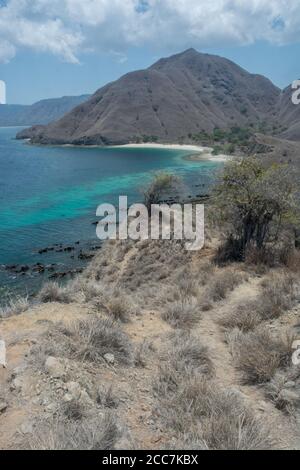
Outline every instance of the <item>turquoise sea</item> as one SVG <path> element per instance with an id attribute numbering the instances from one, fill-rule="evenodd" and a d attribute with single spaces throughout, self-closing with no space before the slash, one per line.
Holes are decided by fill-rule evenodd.
<path id="1" fill-rule="evenodd" d="M 117 204 L 119 195 L 127 195 L 129 203 L 141 201 L 141 190 L 157 171 L 164 170 L 182 177 L 187 186 L 187 195 L 206 194 L 220 163 L 208 161 L 192 162 L 185 159 L 191 151 L 160 149 L 96 148 L 53 147 L 34 146 L 14 139 L 19 128 L 0 128 L 0 294 L 6 289 L 31 292 L 49 277 L 46 272 L 42 275 L 30 272 L 16 274 L 7 269 L 7 265 L 22 264 L 31 266 L 37 263 L 58 265 L 60 270 L 82 266 L 84 262 L 78 259 L 78 250 L 85 250 L 93 244 L 98 244 L 94 222 L 97 206 L 103 202 Z M 61 244 L 62 248 L 76 244 L 76 253 L 56 250 L 41 255 L 37 252 L 42 248 Z"/>

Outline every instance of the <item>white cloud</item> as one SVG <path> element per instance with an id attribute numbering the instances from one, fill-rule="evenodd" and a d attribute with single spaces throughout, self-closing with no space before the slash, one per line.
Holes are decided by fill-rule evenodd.
<path id="1" fill-rule="evenodd" d="M 10 61 L 15 55 L 16 54 L 16 50 L 14 46 L 10 43 L 8 41 L 4 40 L 5 41 L 1 41 L 0 46 L 0 63 L 6 63 Z"/>
<path id="2" fill-rule="evenodd" d="M 241 45 L 263 40 L 279 44 L 300 41 L 300 0 L 208 0 L 6 0 L 6 6 L 0 8 L 0 61 L 7 61 L 12 58 L 18 48 L 29 48 L 54 54 L 66 61 L 76 63 L 81 54 L 87 50 L 113 51 L 117 60 L 122 60 L 127 47 L 131 45 L 153 45 L 158 48 L 168 46 L 182 48 L 192 45 L 198 47 L 212 45 L 237 44 Z"/>

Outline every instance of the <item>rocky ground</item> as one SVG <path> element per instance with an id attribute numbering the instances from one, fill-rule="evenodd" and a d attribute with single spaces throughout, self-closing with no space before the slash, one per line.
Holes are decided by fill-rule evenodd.
<path id="1" fill-rule="evenodd" d="M 66 448 L 103 449 L 225 448 L 230 449 L 299 449 L 300 369 L 292 363 L 292 343 L 300 334 L 299 257 L 289 261 L 288 267 L 269 267 L 241 263 L 218 268 L 212 261 L 215 254 L 216 241 L 211 237 L 202 251 L 193 254 L 186 252 L 180 244 L 167 242 L 108 243 L 95 257 L 83 274 L 63 288 L 52 282 L 44 286 L 34 307 L 24 305 L 15 316 L 13 309 L 3 312 L 0 321 L 0 338 L 5 341 L 7 349 L 7 368 L 0 368 L 0 449 L 62 449 Z"/>

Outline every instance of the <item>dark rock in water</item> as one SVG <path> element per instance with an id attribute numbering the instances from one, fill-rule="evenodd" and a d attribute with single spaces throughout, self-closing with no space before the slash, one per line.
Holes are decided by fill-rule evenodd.
<path id="1" fill-rule="evenodd" d="M 49 277 L 49 279 L 59 279 L 65 277 L 67 274 L 67 272 L 56 272 L 52 274 Z"/>
<path id="2" fill-rule="evenodd" d="M 30 267 L 27 265 L 17 265 L 17 266 L 13 271 L 16 273 L 25 273 L 29 271 Z"/>
<path id="3" fill-rule="evenodd" d="M 75 244 L 75 245 L 79 245 L 80 243 L 80 241 L 76 241 Z"/>
<path id="4" fill-rule="evenodd" d="M 76 249 L 72 246 L 68 246 L 64 248 L 63 251 L 66 252 L 70 252 L 75 250 Z"/>
<path id="5" fill-rule="evenodd" d="M 40 263 L 36 263 L 32 268 L 32 271 L 35 272 L 41 273 L 45 271 L 45 267 L 44 265 Z"/>
<path id="6" fill-rule="evenodd" d="M 43 248 L 38 251 L 39 254 L 43 254 L 51 251 L 54 251 L 54 247 L 45 247 L 47 248 Z"/>
<path id="7" fill-rule="evenodd" d="M 78 259 L 83 260 L 88 260 L 92 259 L 95 255 L 93 253 L 81 252 L 80 252 L 78 256 Z"/>
<path id="8" fill-rule="evenodd" d="M 5 270 L 11 271 L 15 271 L 16 268 L 17 270 L 17 265 L 15 264 L 11 265 L 7 265 L 5 266 Z"/>
<path id="9" fill-rule="evenodd" d="M 60 272 L 56 272 L 49 276 L 49 279 L 60 279 L 70 276 L 72 277 L 83 272 L 83 268 L 77 268 L 69 270 Z"/>

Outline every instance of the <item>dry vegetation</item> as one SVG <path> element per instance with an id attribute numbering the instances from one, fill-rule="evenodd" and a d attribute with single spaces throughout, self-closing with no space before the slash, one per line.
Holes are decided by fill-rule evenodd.
<path id="1" fill-rule="evenodd" d="M 300 448 L 299 416 L 300 408 L 300 368 L 292 364 L 293 342 L 300 335 L 300 283 L 299 250 L 294 246 L 269 264 L 269 255 L 257 257 L 257 249 L 240 261 L 230 259 L 230 249 L 221 263 L 215 261 L 223 250 L 212 226 L 204 249 L 199 252 L 187 252 L 181 243 L 173 241 L 107 242 L 82 275 L 64 287 L 52 282 L 44 286 L 33 309 L 26 300 L 19 299 L 1 314 L 0 327 L 8 348 L 8 367 L 0 376 L 0 403 L 5 402 L 0 419 L 6 433 L 0 433 L 0 448 L 67 449 L 126 449 L 135 448 L 158 449 L 251 449 Z M 269 253 L 269 243 L 264 252 Z"/>
<path id="2" fill-rule="evenodd" d="M 298 376 L 291 366 L 292 338 L 287 334 L 288 324 L 282 329 L 279 322 L 299 305 L 299 274 L 283 268 L 273 269 L 262 277 L 242 265 L 216 267 L 212 261 L 214 249 L 212 241 L 203 252 L 190 256 L 178 243 L 168 244 L 168 277 L 160 276 L 166 269 L 164 262 L 155 264 L 154 259 L 160 260 L 164 249 L 163 243 L 136 243 L 127 248 L 121 243 L 108 243 L 82 276 L 63 288 L 56 284 L 46 285 L 39 296 L 47 308 L 51 306 L 62 315 L 36 323 L 32 331 L 36 338 L 25 361 L 25 371 L 13 373 L 22 380 L 29 381 L 31 389 L 43 390 L 34 399 L 47 404 L 30 411 L 26 419 L 30 421 L 34 432 L 23 435 L 15 433 L 15 446 L 38 449 L 97 449 L 143 447 L 151 448 L 220 449 L 254 449 L 287 447 L 274 429 L 273 421 L 289 429 L 297 407 L 286 392 L 286 384 L 297 383 Z M 271 407 L 267 418 L 257 410 L 256 404 L 263 401 Z M 118 259 L 118 275 L 109 269 L 109 258 Z M 136 408 L 147 410 L 148 418 L 136 421 Z M 10 406 L 16 406 L 19 392 L 14 391 Z M 149 286 L 149 264 L 156 267 Z M 132 263 L 137 268 L 137 274 L 131 273 Z M 276 328 L 268 329 L 269 322 L 275 322 Z M 72 317 L 66 310 L 79 312 Z M 35 306 L 34 317 L 42 307 Z M 14 384 L 15 378 L 7 376 Z"/>

